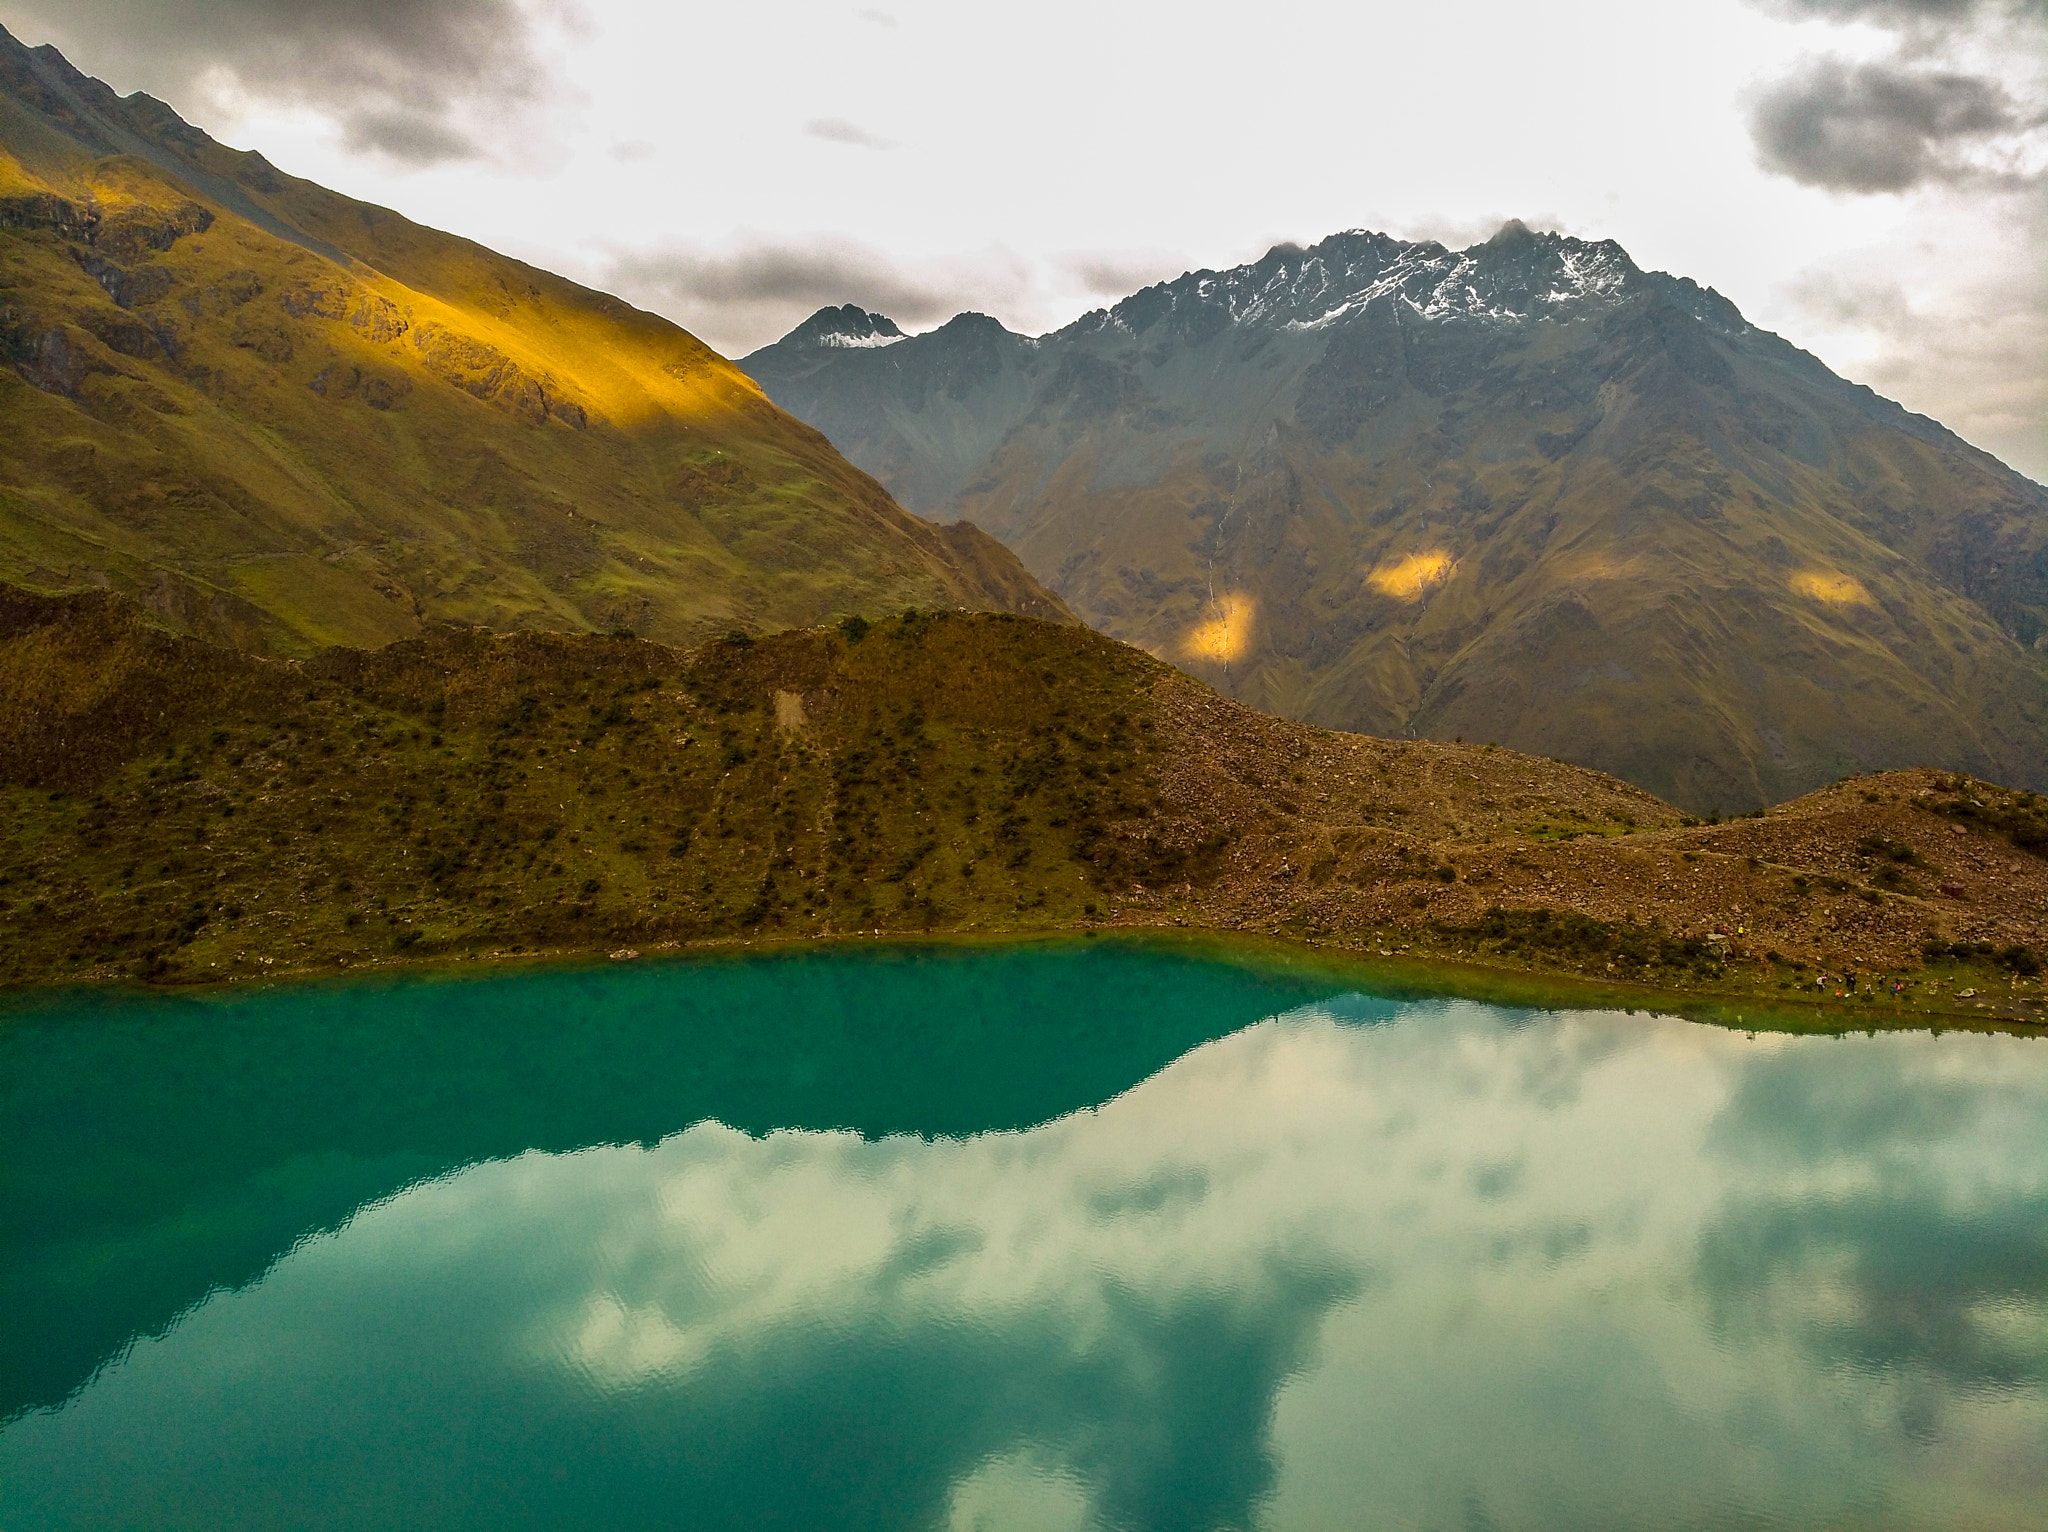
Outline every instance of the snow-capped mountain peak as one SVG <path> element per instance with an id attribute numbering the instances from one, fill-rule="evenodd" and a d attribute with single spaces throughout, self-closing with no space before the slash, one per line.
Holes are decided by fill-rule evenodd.
<path id="1" fill-rule="evenodd" d="M 1278 245 L 1260 260 L 1225 271 L 1196 271 L 1146 289 L 1079 322 L 1086 328 L 1141 332 L 1169 315 L 1202 309 L 1241 327 L 1266 325 L 1294 330 L 1322 329 L 1375 303 L 1393 303 L 1424 319 L 1508 323 L 1578 315 L 1618 305 L 1635 292 L 1645 276 L 1617 243 L 1532 231 L 1516 220 L 1484 243 L 1457 252 L 1433 241 L 1411 242 L 1364 230 L 1344 231 L 1307 248 Z"/>
<path id="2" fill-rule="evenodd" d="M 784 338 L 786 343 L 799 348 L 844 349 L 869 349 L 888 346 L 908 338 L 895 322 L 884 315 L 867 311 L 849 302 L 841 307 L 823 307 Z"/>

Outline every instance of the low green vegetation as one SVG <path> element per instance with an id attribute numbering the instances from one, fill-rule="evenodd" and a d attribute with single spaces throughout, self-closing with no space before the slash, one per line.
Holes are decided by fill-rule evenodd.
<path id="1" fill-rule="evenodd" d="M 1941 793 L 1930 806 L 1946 817 L 2000 834 L 2019 849 L 2048 856 L 2048 799 L 2032 791 L 2013 790 L 1955 775 L 1943 783 Z"/>
<path id="2" fill-rule="evenodd" d="M 2015 943 L 2000 945 L 1987 942 L 1955 942 L 1929 936 L 1923 944 L 1922 956 L 1929 965 L 1952 965 L 1965 967 L 1982 964 L 2025 978 L 2039 977 L 2043 969 L 2042 958 L 2027 945 Z"/>
<path id="3" fill-rule="evenodd" d="M 1493 908 L 1472 925 L 1444 927 L 1444 935 L 1473 942 L 1486 954 L 1539 963 L 1597 969 L 1622 977 L 1662 983 L 1718 980 L 1726 976 L 1726 944 L 1697 938 L 1677 937 L 1638 923 L 1605 921 L 1574 912 L 1545 908 L 1519 909 Z"/>
<path id="4" fill-rule="evenodd" d="M 23 728 L 13 740 L 0 853 L 0 981 L 87 974 L 194 979 L 387 959 L 753 937 L 1080 924 L 1133 880 L 1202 878 L 1222 842 L 1180 838 L 1156 824 L 1148 660 L 1092 635 L 1014 619 L 914 612 L 877 624 L 715 642 L 688 656 L 634 639 L 443 630 L 372 653 L 337 651 L 303 667 L 265 663 L 151 632 L 90 597 L 57 614 L 49 648 L 118 654 L 110 675 L 44 674 L 44 683 L 106 687 L 64 722 L 59 740 Z"/>
<path id="5" fill-rule="evenodd" d="M 1609 837 L 1629 835 L 1641 827 L 1632 819 L 1608 820 L 1593 818 L 1565 809 L 1555 822 L 1547 820 L 1535 822 L 1524 832 L 1529 839 L 1541 843 L 1556 843 L 1590 836 Z"/>

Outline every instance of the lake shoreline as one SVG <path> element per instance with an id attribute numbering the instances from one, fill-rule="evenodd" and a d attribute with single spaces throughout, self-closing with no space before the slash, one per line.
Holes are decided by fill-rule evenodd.
<path id="1" fill-rule="evenodd" d="M 1375 934 L 1352 941 L 1290 932 L 1234 929 L 1179 919 L 966 929 L 907 930 L 667 939 L 639 947 L 611 948 L 608 943 L 564 944 L 541 950 L 479 950 L 272 965 L 255 974 L 186 973 L 143 981 L 117 969 L 0 986 L 0 1014 L 58 995 L 218 997 L 279 987 L 379 980 L 421 982 L 478 978 L 529 969 L 587 968 L 626 962 L 660 963 L 854 949 L 1011 947 L 1101 940 L 1185 949 L 1265 968 L 1322 968 L 1392 999 L 1453 999 L 1534 1009 L 1584 1009 L 1668 1014 L 1733 1029 L 1816 1035 L 1921 1030 L 2048 1036 L 2048 1015 L 2036 1019 L 1988 1002 L 1970 1009 L 1901 1005 L 1863 993 L 1854 999 L 1806 999 L 1756 988 L 1654 985 L 1532 965 L 1511 966 L 1454 950 L 1416 950 L 1417 934 Z M 1399 941 L 1400 947 L 1376 947 L 1377 940 Z"/>

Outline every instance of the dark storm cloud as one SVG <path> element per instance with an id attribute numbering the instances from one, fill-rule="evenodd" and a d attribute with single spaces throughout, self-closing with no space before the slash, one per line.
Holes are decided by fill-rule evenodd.
<path id="1" fill-rule="evenodd" d="M 961 295 L 903 273 L 883 255 L 859 246 L 835 243 L 792 245 L 761 243 L 725 254 L 672 249 L 624 257 L 612 267 L 612 280 L 632 291 L 659 295 L 688 305 L 727 309 L 769 306 L 803 307 L 802 318 L 823 305 L 851 302 L 901 321 L 920 323 L 951 316 L 961 304 Z"/>
<path id="2" fill-rule="evenodd" d="M 1766 8 L 1796 18 L 1817 18 L 1840 21 L 1872 21 L 1882 25 L 1934 20 L 1950 20 L 1965 17 L 1980 9 L 1984 0 L 1767 0 Z"/>
<path id="3" fill-rule="evenodd" d="M 720 251 L 676 245 L 616 255 L 601 277 L 602 286 L 671 317 L 726 354 L 738 356 L 780 337 L 820 307 L 850 303 L 886 315 L 911 328 L 927 326 L 969 309 L 1002 311 L 1030 290 L 1030 270 L 1011 253 L 999 249 L 912 265 L 899 262 L 871 248 L 840 238 L 798 241 L 759 239 Z"/>
<path id="4" fill-rule="evenodd" d="M 411 163 L 424 164 L 476 157 L 480 152 L 473 140 L 429 114 L 394 112 L 355 112 L 345 122 L 344 144 L 353 152 L 374 151 Z"/>
<path id="5" fill-rule="evenodd" d="M 2048 16 L 2048 0 L 1761 0 L 1764 8 L 1794 19 L 1818 19 L 1845 23 L 1862 22 L 1891 27 L 1916 27 L 1928 24 L 1971 20 L 1986 14 L 2006 13 L 2021 18 Z"/>
<path id="6" fill-rule="evenodd" d="M 480 146 L 453 123 L 466 99 L 517 105 L 542 95 L 547 82 L 526 15 L 509 0 L 25 0 L 15 0 L 15 16 L 42 23 L 82 70 L 107 77 L 122 90 L 140 87 L 178 104 L 204 92 L 214 71 L 226 71 L 248 94 L 274 101 L 311 105 L 335 112 L 347 144 L 417 164 L 473 157 Z"/>
<path id="7" fill-rule="evenodd" d="M 1764 166 L 1804 184 L 1863 193 L 1897 192 L 1931 182 L 1958 184 L 2002 179 L 1966 158 L 1965 152 L 2029 127 L 2010 96 L 1998 83 L 1973 75 L 1877 63 L 1852 66 L 1824 58 L 1767 88 L 1754 103 L 1750 128 Z"/>
<path id="8" fill-rule="evenodd" d="M 2014 97 L 2035 93 L 2015 79 L 2000 80 L 1994 59 L 2031 57 L 2047 40 L 2048 0 L 1754 0 L 1760 7 L 1788 20 L 1870 24 L 1892 31 L 1898 40 L 1891 60 L 1850 64 L 1836 58 L 1817 59 L 1764 89 L 1753 101 L 1750 128 L 1763 167 L 1809 185 L 1860 193 L 1900 192 L 1928 183 L 2013 191 L 2040 179 L 2017 168 L 2029 159 L 2028 143 L 2043 125 L 2043 115 Z"/>

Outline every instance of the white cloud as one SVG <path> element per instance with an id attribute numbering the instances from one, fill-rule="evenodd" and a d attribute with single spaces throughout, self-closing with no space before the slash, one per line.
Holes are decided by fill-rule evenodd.
<path id="1" fill-rule="evenodd" d="M 552 112 L 573 104 L 552 67 L 552 57 L 569 40 L 586 35 L 584 18 L 570 0 L 98 0 L 9 0 L 0 17 L 33 44 L 49 37 L 71 52 L 71 63 L 124 91 L 147 89 L 216 131 L 262 109 L 286 110 L 320 134 L 325 145 L 384 172 L 459 162 L 547 163 L 543 139 L 531 131 Z"/>

